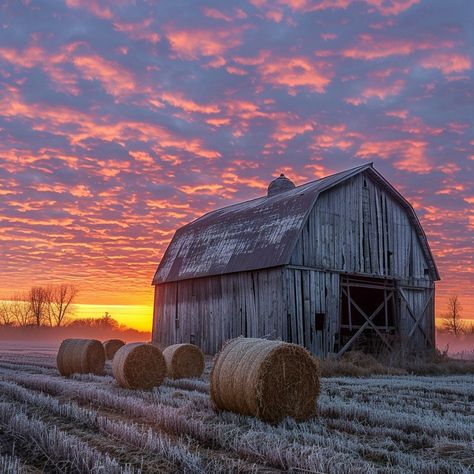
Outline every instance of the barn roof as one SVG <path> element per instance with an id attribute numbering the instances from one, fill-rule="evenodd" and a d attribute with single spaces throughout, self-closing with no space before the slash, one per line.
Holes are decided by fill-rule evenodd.
<path id="1" fill-rule="evenodd" d="M 413 223 L 419 228 L 419 234 L 426 252 L 428 262 L 432 263 L 433 275 L 439 279 L 436 267 L 421 226 L 411 206 L 369 163 L 313 181 L 275 195 L 263 197 L 225 207 L 208 213 L 177 230 L 159 265 L 153 280 L 153 285 L 173 281 L 266 268 L 289 264 L 292 252 L 304 224 L 320 193 L 366 170 L 370 170 L 379 181 L 383 181 L 412 214 L 414 218 Z"/>

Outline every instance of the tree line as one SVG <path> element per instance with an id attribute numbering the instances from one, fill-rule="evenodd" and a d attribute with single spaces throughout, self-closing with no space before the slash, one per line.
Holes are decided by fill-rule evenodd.
<path id="1" fill-rule="evenodd" d="M 0 324 L 6 326 L 16 326 L 20 327 L 31 326 L 42 326 L 59 327 L 65 325 L 72 313 L 72 305 L 78 293 L 78 289 L 75 285 L 69 284 L 58 284 L 60 285 L 33 286 L 27 291 L 16 293 L 7 301 L 0 301 Z"/>

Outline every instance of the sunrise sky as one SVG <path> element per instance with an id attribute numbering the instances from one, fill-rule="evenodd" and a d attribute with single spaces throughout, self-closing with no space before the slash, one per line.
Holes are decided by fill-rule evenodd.
<path id="1" fill-rule="evenodd" d="M 26 0 L 0 3 L 0 300 L 34 284 L 72 282 L 80 287 L 78 302 L 80 315 L 97 315 L 107 309 L 133 328 L 150 329 L 153 273 L 175 229 L 211 209 L 262 195 L 271 179 L 282 171 L 298 184 L 370 161 L 409 199 L 418 213 L 434 252 L 442 279 L 437 288 L 437 314 L 443 313 L 448 295 L 458 294 L 464 308 L 463 317 L 474 318 L 474 173 L 473 94 L 474 4 L 473 0 L 336 0 L 164 1 Z"/>

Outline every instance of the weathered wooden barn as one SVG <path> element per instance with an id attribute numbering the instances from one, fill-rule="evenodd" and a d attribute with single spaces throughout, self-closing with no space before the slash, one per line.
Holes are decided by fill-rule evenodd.
<path id="1" fill-rule="evenodd" d="M 434 291 L 439 275 L 424 232 L 411 205 L 370 163 L 320 179 L 297 187 L 283 175 L 271 182 L 266 196 L 213 211 L 177 230 L 157 269 L 153 282 L 155 286 L 153 340 L 163 345 L 184 342 L 194 342 L 207 353 L 216 353 L 226 340 L 238 336 L 275 338 L 303 345 L 320 357 L 357 348 L 367 351 L 389 350 L 400 344 L 421 351 L 434 345 Z"/>

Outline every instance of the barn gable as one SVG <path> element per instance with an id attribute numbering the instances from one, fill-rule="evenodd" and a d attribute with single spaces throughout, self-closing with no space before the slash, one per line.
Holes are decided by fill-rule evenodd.
<path id="1" fill-rule="evenodd" d="M 385 187 L 406 210 L 415 228 L 428 263 L 433 279 L 440 279 L 424 233 L 412 207 L 371 165 L 367 164 L 326 177 L 271 196 L 267 196 L 226 207 L 209 213 L 181 228 L 176 232 L 155 274 L 153 281 L 154 285 L 169 282 L 280 266 L 289 264 L 300 236 L 319 195 L 325 191 L 365 171 L 376 181 Z"/>

